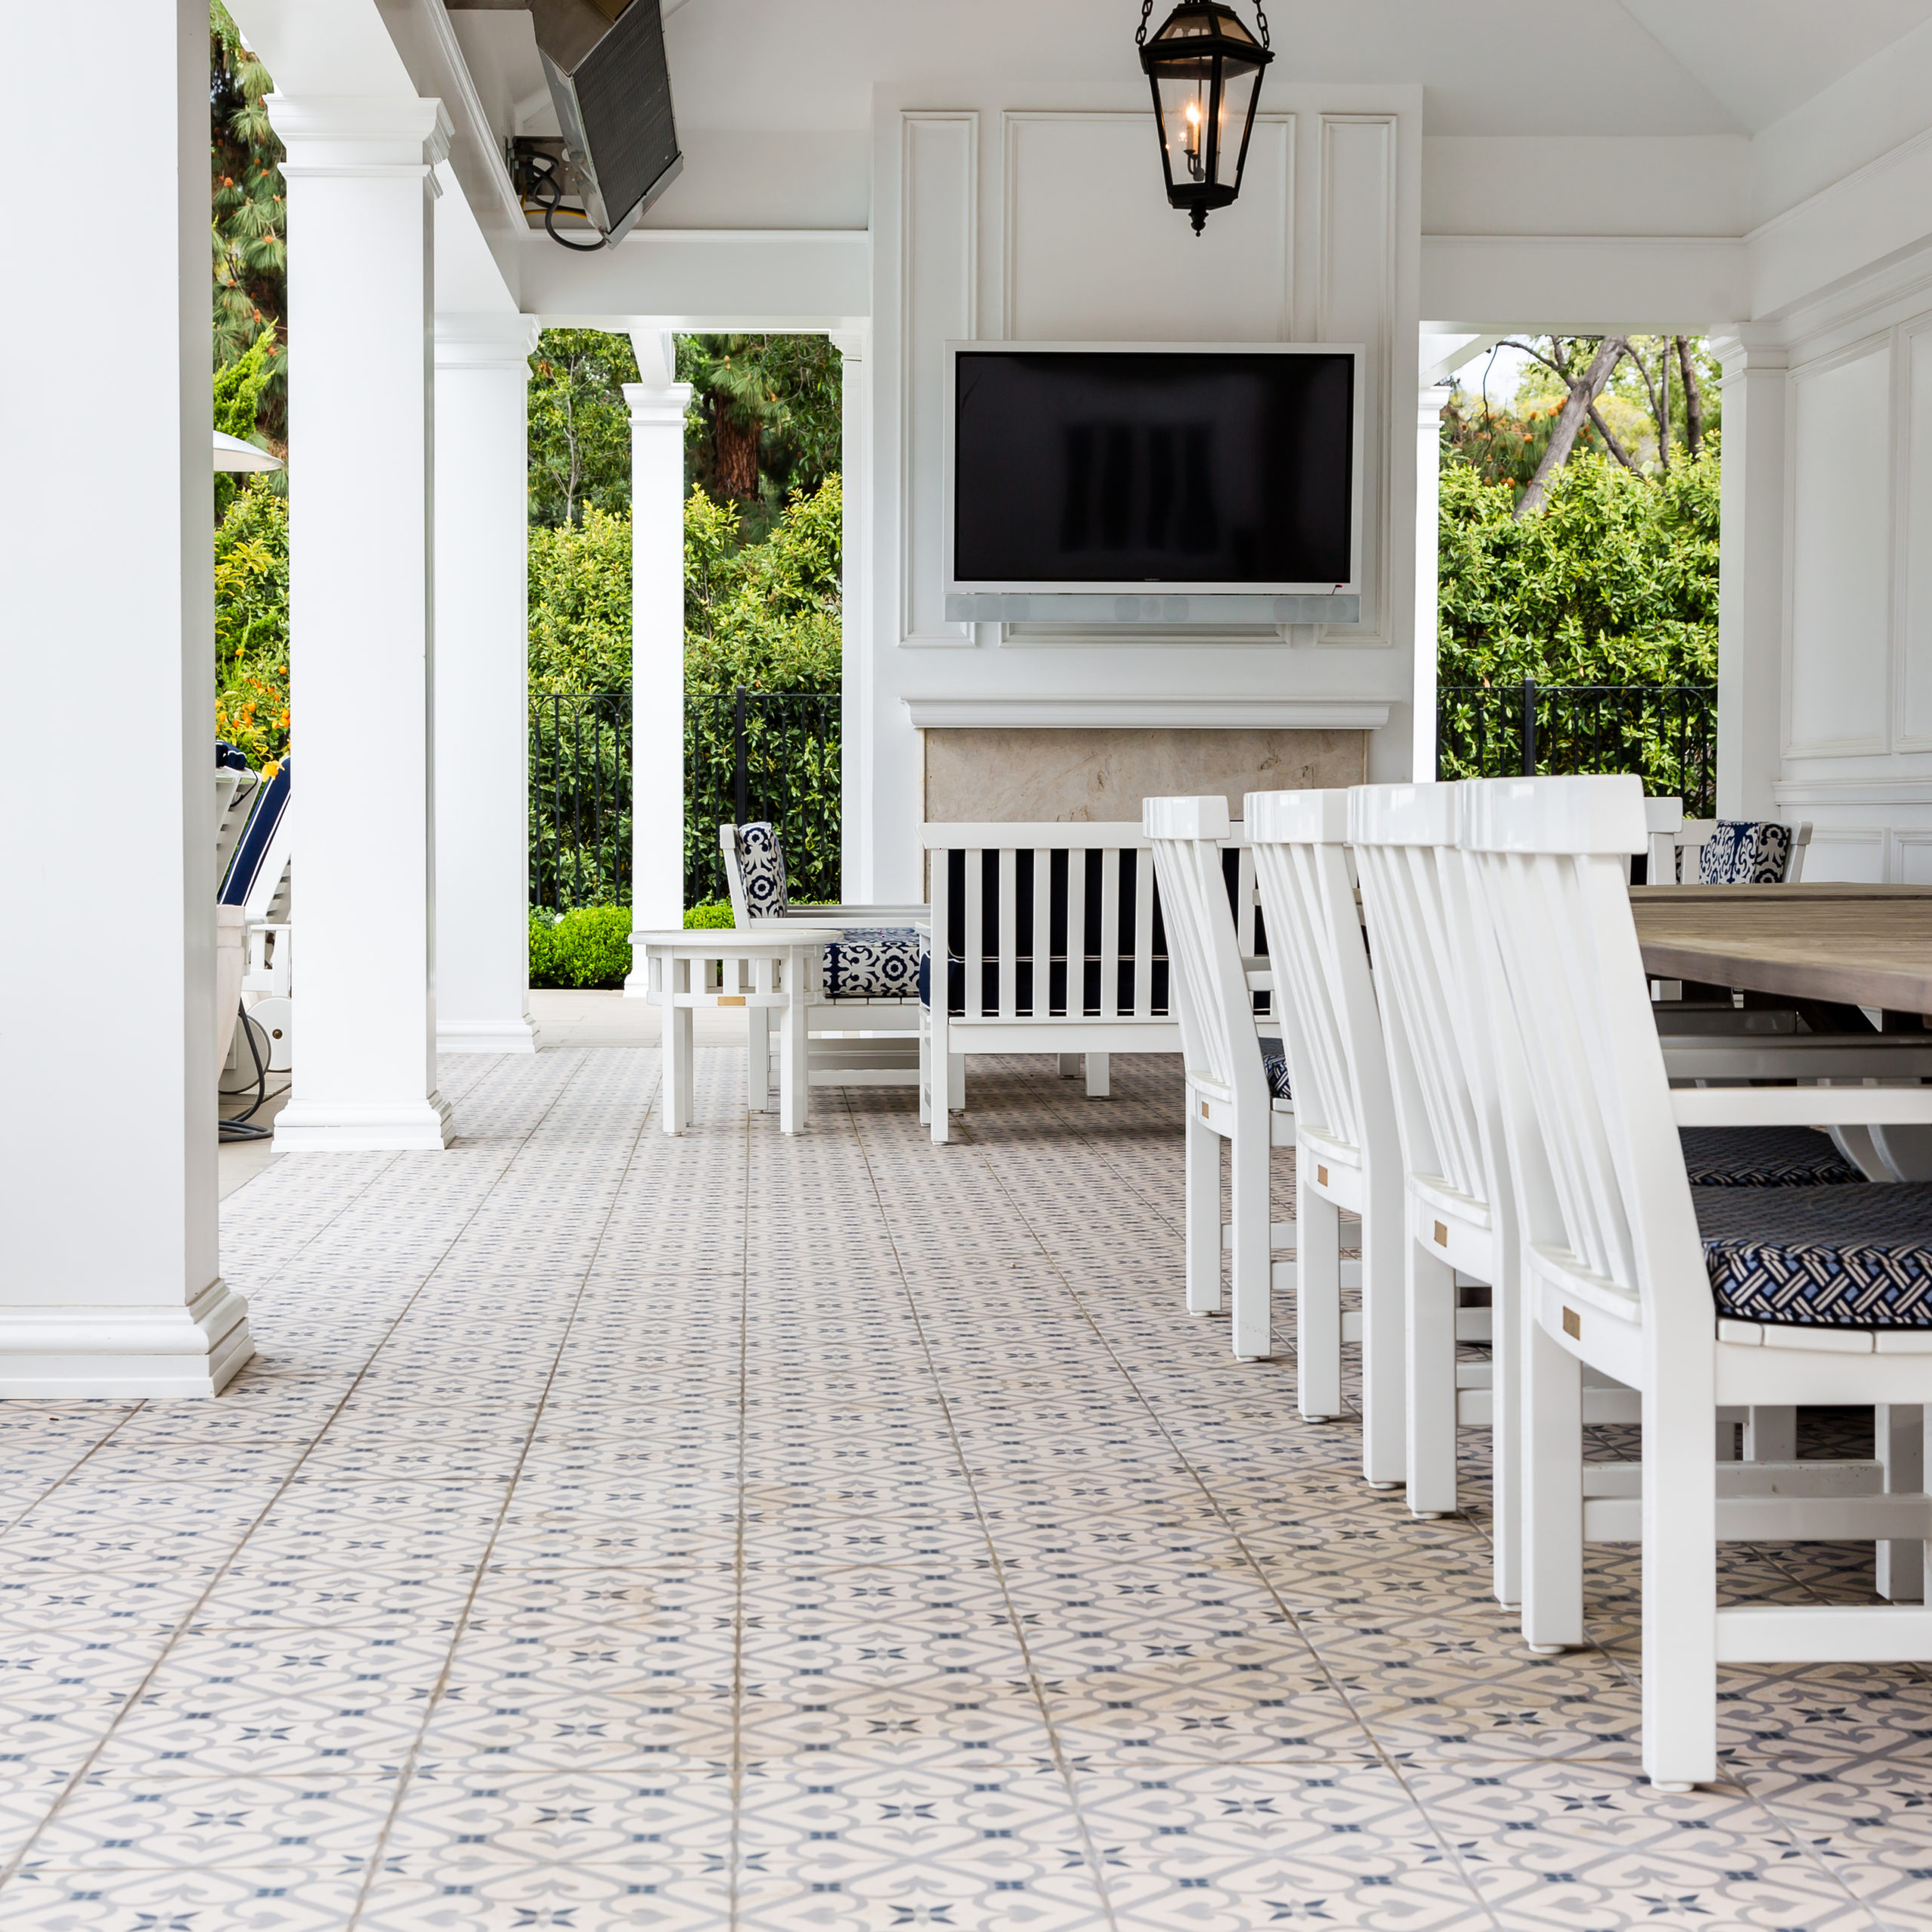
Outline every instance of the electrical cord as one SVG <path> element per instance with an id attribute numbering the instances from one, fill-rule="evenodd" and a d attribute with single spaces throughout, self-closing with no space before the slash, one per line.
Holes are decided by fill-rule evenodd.
<path id="1" fill-rule="evenodd" d="M 257 1091 L 255 1100 L 241 1114 L 219 1121 L 220 1138 L 225 1141 L 258 1140 L 270 1137 L 273 1131 L 271 1126 L 249 1124 L 252 1116 L 264 1105 L 267 1098 L 266 1077 L 269 1067 L 255 1039 L 260 1026 L 248 1017 L 245 1005 L 238 1008 L 238 1018 L 256 1069 Z"/>
<path id="2" fill-rule="evenodd" d="M 531 193 L 543 209 L 545 230 L 552 241 L 572 252 L 596 252 L 610 246 L 609 237 L 600 235 L 594 242 L 580 243 L 568 239 L 555 229 L 554 217 L 561 205 L 563 189 L 555 160 L 547 154 L 533 152 L 526 156 L 532 175 Z"/>

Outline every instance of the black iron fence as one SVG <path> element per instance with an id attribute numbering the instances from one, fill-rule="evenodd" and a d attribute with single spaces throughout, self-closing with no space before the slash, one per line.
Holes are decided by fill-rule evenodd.
<path id="1" fill-rule="evenodd" d="M 577 695 L 533 695 L 531 708 L 530 903 L 533 909 L 558 912 L 583 906 L 628 903 L 632 896 L 632 700 L 626 691 Z"/>
<path id="2" fill-rule="evenodd" d="M 717 833 L 720 823 L 769 820 L 777 828 L 786 860 L 790 897 L 798 902 L 834 902 L 840 897 L 841 702 L 838 694 L 760 693 L 740 688 L 735 692 L 692 695 L 686 701 L 686 899 L 688 905 L 726 898 L 728 888 Z"/>
<path id="3" fill-rule="evenodd" d="M 1644 778 L 1648 795 L 1681 796 L 1687 817 L 1710 817 L 1715 814 L 1716 762 L 1716 688 L 1703 685 L 1542 685 L 1526 679 L 1519 685 L 1441 687 L 1438 691 L 1437 775 L 1441 779 L 1497 776 L 1635 772 Z"/>
<path id="4" fill-rule="evenodd" d="M 721 823 L 768 818 L 779 827 L 795 900 L 835 901 L 839 894 L 841 819 L 841 703 L 838 694 L 769 694 L 740 689 L 731 694 L 694 694 L 687 697 L 685 752 L 686 904 L 696 904 L 728 896 L 716 828 Z M 531 701 L 530 891 L 531 907 L 550 912 L 630 902 L 632 886 L 632 695 L 626 691 L 534 697 Z"/>

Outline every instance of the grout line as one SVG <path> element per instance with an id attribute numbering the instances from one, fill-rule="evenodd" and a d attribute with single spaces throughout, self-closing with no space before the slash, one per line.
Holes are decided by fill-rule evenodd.
<path id="1" fill-rule="evenodd" d="M 541 1426 L 551 1391 L 618 1203 L 628 1182 L 645 1128 L 662 1095 L 661 1068 L 611 1195 L 592 1251 L 586 1262 L 522 1444 L 504 1488 L 503 1503 L 477 1563 L 463 1606 L 455 1620 L 441 1669 L 429 1692 L 418 1732 L 403 1761 L 387 1815 L 365 1866 L 362 1883 L 349 1917 L 346 1932 L 355 1932 L 386 1860 L 386 1848 L 422 1755 L 429 1727 L 448 1688 L 456 1655 L 473 1615 L 475 1601 L 508 1515 L 535 1434 Z M 472 1211 L 471 1220 L 501 1186 L 515 1160 L 525 1151 L 589 1062 L 586 1057 L 567 1075 L 553 1099 Z"/>
<path id="2" fill-rule="evenodd" d="M 899 1242 L 848 1088 L 837 1089 L 869 1183 L 881 1226 L 891 1247 L 896 1270 L 962 1475 L 970 1493 L 993 1574 L 1027 1669 L 1029 1684 L 1038 1706 L 1056 1770 L 1060 1777 L 1103 1913 L 1109 1927 L 1117 1924 L 1101 1857 L 1080 1804 L 1076 1781 L 1060 1739 L 1040 1673 L 1035 1666 L 1023 1623 L 1012 1598 L 1005 1571 L 968 1456 L 958 1434 L 952 1406 L 931 1349 Z M 969 1129 L 964 1129 L 964 1145 L 975 1146 Z"/>
<path id="3" fill-rule="evenodd" d="M 739 1922 L 742 1838 L 741 1812 L 744 1783 L 743 1732 L 746 1515 L 746 1499 L 751 1202 L 754 1119 L 748 1105 L 743 1113 L 742 1188 L 743 1204 L 740 1233 L 738 1372 L 738 1432 L 734 1575 L 730 1814 L 727 1894 L 728 1925 L 735 1930 Z"/>
<path id="4" fill-rule="evenodd" d="M 383 1344 L 392 1337 L 494 1189 L 494 1183 L 485 1192 L 387 1327 L 376 1346 L 263 1506 L 217 1567 L 189 1609 L 184 1614 L 138 1683 L 114 1711 L 108 1724 L 25 1839 L 0 1871 L 0 1890 L 17 1875 L 42 1835 L 70 1798 L 84 1783 L 128 1714 L 139 1705 L 160 1671 L 254 1534 L 291 1485 L 331 1426 L 359 1389 Z M 566 1080 L 522 1141 L 503 1164 L 506 1172 L 567 1090 L 574 1072 Z M 358 1198 L 395 1163 L 392 1158 L 352 1198 Z M 348 1209 L 346 1203 L 328 1224 Z"/>
<path id="5" fill-rule="evenodd" d="M 1068 1278 L 1060 1263 L 1007 1184 L 989 1149 L 977 1148 L 986 1171 L 1074 1304 L 1089 1330 L 1125 1381 L 1176 1458 L 1199 1490 L 1248 1567 L 1305 1646 L 1311 1659 L 1361 1728 L 1363 1737 L 1406 1795 L 1444 1857 L 1462 1878 L 1478 1909 L 1501 1931 L 1493 1909 L 1465 1866 L 1461 1849 L 1445 1835 L 1414 1789 L 1404 1770 L 1358 1709 L 1354 1698 L 1337 1677 L 1307 1632 L 1301 1614 L 1284 1600 L 1238 1530 L 1226 1517 L 1220 1499 L 1194 1465 L 1094 1318 L 1083 1296 Z"/>

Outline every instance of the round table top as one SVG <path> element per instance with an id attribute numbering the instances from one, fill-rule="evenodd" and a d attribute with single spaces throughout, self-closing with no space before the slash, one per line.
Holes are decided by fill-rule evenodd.
<path id="1" fill-rule="evenodd" d="M 716 954 L 783 951 L 790 948 L 834 943 L 842 937 L 844 928 L 811 925 L 788 920 L 760 921 L 749 927 L 633 932 L 632 943 L 664 950 L 685 949 Z"/>

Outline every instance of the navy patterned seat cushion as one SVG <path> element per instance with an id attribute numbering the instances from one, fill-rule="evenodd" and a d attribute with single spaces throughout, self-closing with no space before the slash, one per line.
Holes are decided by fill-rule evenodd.
<path id="1" fill-rule="evenodd" d="M 1786 878 L 1792 850 L 1792 829 L 1781 823 L 1718 820 L 1710 838 L 1700 848 L 1699 880 L 1703 884 L 1782 884 Z"/>
<path id="2" fill-rule="evenodd" d="M 1719 1315 L 1767 1325 L 1876 1330 L 1932 1328 L 1932 1184 L 1695 1189 L 1692 1192 L 1714 1298 Z"/>
<path id="3" fill-rule="evenodd" d="M 747 917 L 752 920 L 783 917 L 788 909 L 788 884 L 782 848 L 774 826 L 768 822 L 751 822 L 735 827 L 737 851 Z"/>
<path id="4" fill-rule="evenodd" d="M 1264 1070 L 1268 1081 L 1272 1098 L 1291 1102 L 1292 1094 L 1284 1044 L 1281 1040 L 1264 1038 L 1260 1041 Z"/>
<path id="5" fill-rule="evenodd" d="M 844 928 L 840 938 L 824 948 L 824 991 L 830 998 L 905 998 L 925 989 L 921 934 L 917 928 Z"/>
<path id="6" fill-rule="evenodd" d="M 1842 1157 L 1828 1135 L 1810 1128 L 1733 1127 L 1680 1129 L 1687 1176 L 1693 1187 L 1790 1187 L 1857 1183 L 1865 1177 Z"/>

